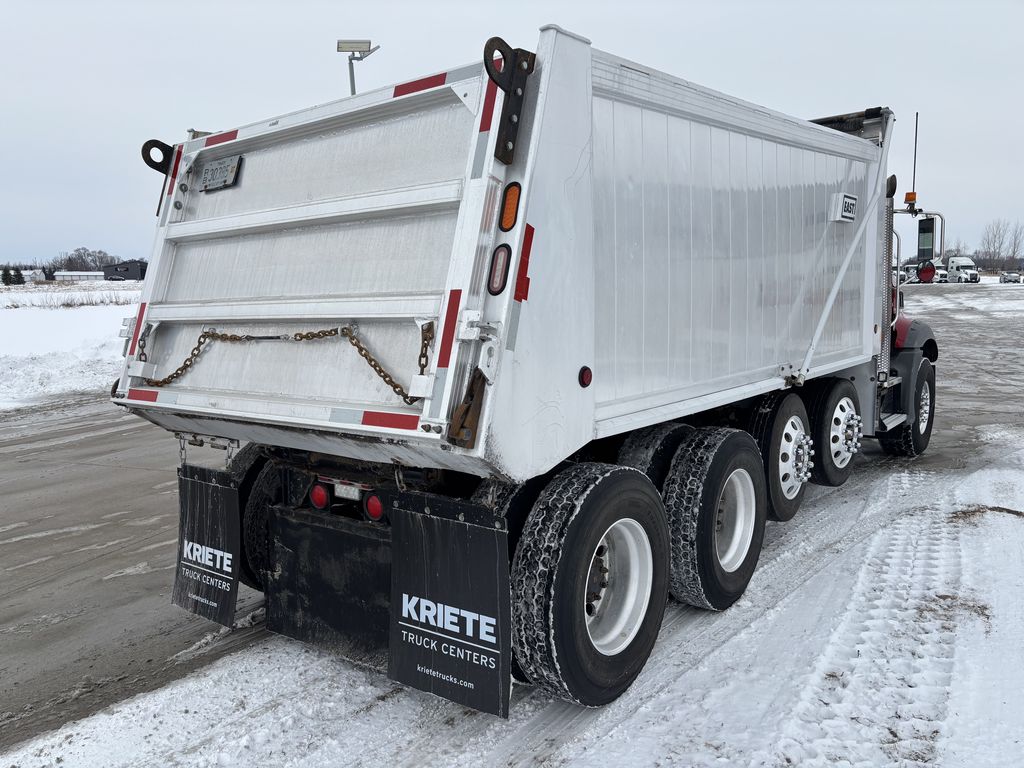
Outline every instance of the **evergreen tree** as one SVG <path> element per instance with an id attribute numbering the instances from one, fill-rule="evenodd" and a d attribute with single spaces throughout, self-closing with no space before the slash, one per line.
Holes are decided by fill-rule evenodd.
<path id="1" fill-rule="evenodd" d="M 0 274 L 0 280 L 4 286 L 8 286 L 12 284 L 12 275 L 9 266 L 5 265 L 2 270 L 2 274 Z"/>
<path id="2" fill-rule="evenodd" d="M 25 285 L 25 279 L 22 272 L 20 267 L 15 267 L 12 274 L 12 285 Z"/>

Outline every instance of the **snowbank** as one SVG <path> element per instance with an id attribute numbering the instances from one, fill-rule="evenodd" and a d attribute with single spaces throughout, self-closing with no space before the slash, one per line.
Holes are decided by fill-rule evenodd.
<path id="1" fill-rule="evenodd" d="M 87 306 L 68 309 L 25 308 L 0 308 L 0 410 L 23 406 L 50 397 L 84 391 L 107 392 L 120 369 L 124 340 L 118 337 L 123 317 L 135 315 L 134 306 Z M 33 292 L 29 295 L 46 295 L 46 292 Z"/>
<path id="2" fill-rule="evenodd" d="M 40 307 L 53 309 L 86 306 L 113 305 L 126 305 L 139 303 L 142 283 L 137 281 L 90 281 L 79 283 L 47 283 L 0 287 L 0 309 L 35 307 Z"/>

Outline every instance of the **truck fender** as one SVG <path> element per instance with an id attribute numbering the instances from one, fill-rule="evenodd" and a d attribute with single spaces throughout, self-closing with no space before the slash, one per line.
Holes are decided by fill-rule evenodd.
<path id="1" fill-rule="evenodd" d="M 934 333 L 928 324 L 918 319 L 912 319 L 901 313 L 897 320 L 895 328 L 896 335 L 894 348 L 898 353 L 910 349 L 919 349 L 933 364 L 938 360 L 938 349 Z"/>

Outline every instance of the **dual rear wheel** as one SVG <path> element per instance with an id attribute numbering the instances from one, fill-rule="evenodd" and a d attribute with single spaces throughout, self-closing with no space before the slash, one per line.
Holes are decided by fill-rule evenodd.
<path id="1" fill-rule="evenodd" d="M 792 518 L 800 506 L 808 480 L 838 486 L 848 478 L 861 435 L 856 392 L 849 381 L 836 379 L 813 390 L 809 410 L 796 393 L 777 393 L 764 398 L 754 411 L 749 432 L 723 427 L 696 428 L 680 424 L 662 424 L 631 434 L 620 450 L 617 465 L 593 463 L 573 464 L 556 475 L 541 492 L 527 515 L 512 562 L 513 646 L 518 667 L 529 681 L 567 700 L 598 707 L 619 697 L 640 674 L 658 635 L 668 595 L 681 602 L 704 609 L 723 610 L 735 603 L 747 588 L 758 562 L 767 518 L 782 521 Z M 815 457 L 814 444 L 828 447 L 819 458 Z"/>
<path id="2" fill-rule="evenodd" d="M 758 446 L 746 432 L 725 428 L 695 429 L 680 425 L 662 426 L 644 437 L 643 446 L 627 443 L 619 459 L 640 463 L 640 467 L 593 463 L 573 464 L 556 475 L 540 494 L 527 517 L 512 563 L 513 609 L 513 645 L 518 666 L 529 681 L 558 696 L 588 706 L 600 706 L 617 698 L 638 677 L 650 654 L 659 631 L 668 595 L 692 605 L 713 610 L 724 610 L 743 594 L 758 561 L 766 514 L 766 491 Z"/>

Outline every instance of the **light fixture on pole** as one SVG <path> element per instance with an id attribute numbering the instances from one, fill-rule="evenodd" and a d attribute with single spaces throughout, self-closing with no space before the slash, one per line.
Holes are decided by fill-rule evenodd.
<path id="1" fill-rule="evenodd" d="M 354 61 L 361 61 L 379 49 L 379 45 L 373 46 L 370 40 L 337 40 L 337 51 L 340 53 L 349 53 L 348 62 L 351 96 L 356 94 L 354 71 Z"/>

